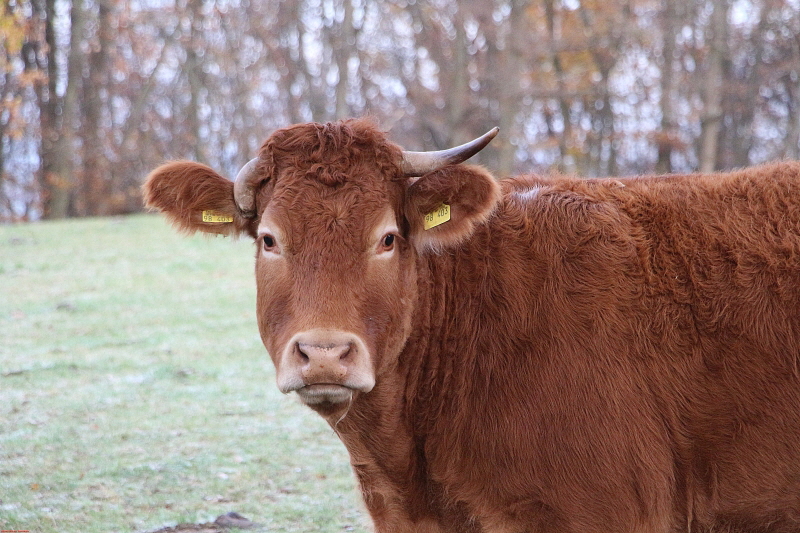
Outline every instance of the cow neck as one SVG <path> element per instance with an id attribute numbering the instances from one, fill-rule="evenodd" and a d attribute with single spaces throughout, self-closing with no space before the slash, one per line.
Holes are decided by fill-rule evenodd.
<path id="1" fill-rule="evenodd" d="M 479 364 L 479 321 L 486 294 L 485 283 L 490 265 L 489 251 L 486 245 L 490 228 L 485 225 L 455 250 L 420 256 L 417 265 L 418 303 L 413 316 L 412 334 L 400 358 L 398 369 L 405 388 L 405 415 L 416 434 L 423 437 L 430 432 L 436 423 L 453 412 L 454 403 L 470 395 L 473 388 L 480 385 L 480 376 L 476 375 Z"/>
<path id="2" fill-rule="evenodd" d="M 417 296 L 412 321 L 411 333 L 394 369 L 379 377 L 376 387 L 370 393 L 358 396 L 348 414 L 339 421 L 329 421 L 347 448 L 371 513 L 381 515 L 382 504 L 375 504 L 375 494 L 382 495 L 376 501 L 396 501 L 410 513 L 406 518 L 414 522 L 427 517 L 443 520 L 438 511 L 444 504 L 442 487 L 432 480 L 426 451 L 428 439 L 437 421 L 448 412 L 446 403 L 464 392 L 472 372 L 467 358 L 457 357 L 458 348 L 450 345 L 460 333 L 458 326 L 463 323 L 463 311 L 458 309 L 465 301 L 463 285 L 471 280 L 464 272 L 473 267 L 458 253 L 448 252 L 443 254 L 420 256 L 417 261 Z"/>
<path id="3" fill-rule="evenodd" d="M 522 368 L 535 366 L 533 338 L 546 338 L 547 317 L 538 315 L 537 310 L 543 308 L 541 287 L 546 279 L 546 262 L 534 252 L 538 246 L 534 225 L 514 206 L 501 206 L 487 223 L 478 227 L 473 235 L 455 249 L 438 254 L 421 256 L 418 261 L 418 304 L 413 316 L 412 334 L 399 360 L 398 370 L 404 389 L 404 415 L 415 434 L 422 438 L 441 437 L 444 430 L 453 434 L 473 428 L 471 409 L 502 410 L 504 394 L 512 394 L 503 385 L 512 381 Z M 523 348 L 532 355 L 522 361 L 518 355 Z"/>

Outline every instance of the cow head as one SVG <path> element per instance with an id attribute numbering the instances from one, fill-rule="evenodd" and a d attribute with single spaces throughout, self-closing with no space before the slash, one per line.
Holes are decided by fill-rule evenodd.
<path id="1" fill-rule="evenodd" d="M 249 234 L 256 242 L 257 316 L 261 337 L 276 367 L 278 388 L 285 393 L 296 391 L 304 403 L 324 414 L 336 413 L 351 402 L 355 394 L 370 392 L 382 375 L 393 367 L 410 333 L 417 296 L 417 260 L 421 254 L 436 253 L 456 245 L 471 234 L 475 225 L 487 220 L 497 201 L 500 189 L 490 174 L 477 167 L 457 164 L 484 147 L 497 131 L 450 151 L 427 153 L 403 152 L 368 120 L 352 120 L 329 124 L 302 124 L 275 132 L 262 146 L 258 156 L 247 164 L 232 183 L 204 165 L 190 162 L 172 162 L 155 169 L 148 177 L 143 188 L 147 204 L 164 212 L 181 230 L 231 234 Z"/>

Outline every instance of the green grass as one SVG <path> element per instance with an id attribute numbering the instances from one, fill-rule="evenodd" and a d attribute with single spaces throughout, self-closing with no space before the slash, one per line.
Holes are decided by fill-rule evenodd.
<path id="1" fill-rule="evenodd" d="M 293 398 L 279 394 L 274 383 L 274 370 L 258 336 L 254 312 L 253 244 L 247 240 L 179 236 L 158 216 L 92 219 L 0 227 L 0 529 L 24 529 L 36 532 L 76 532 L 149 531 L 182 522 L 205 522 L 233 510 L 275 532 L 313 532 L 368 531 L 368 520 L 360 502 L 344 448 L 324 421 Z"/>

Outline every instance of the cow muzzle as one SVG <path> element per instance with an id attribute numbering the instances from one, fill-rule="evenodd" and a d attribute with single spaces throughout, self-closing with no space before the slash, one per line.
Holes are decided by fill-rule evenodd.
<path id="1" fill-rule="evenodd" d="M 309 405 L 327 403 L 336 404 L 350 401 L 354 392 L 369 392 L 375 386 L 375 377 L 369 352 L 363 340 L 357 334 L 336 330 L 318 329 L 305 331 L 295 334 L 287 344 L 277 366 L 277 383 L 280 390 L 285 393 L 296 391 L 303 402 Z"/>

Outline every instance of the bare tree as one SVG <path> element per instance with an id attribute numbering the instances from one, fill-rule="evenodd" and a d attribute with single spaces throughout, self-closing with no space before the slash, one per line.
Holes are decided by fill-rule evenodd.
<path id="1" fill-rule="evenodd" d="M 699 140 L 699 171 L 704 172 L 710 172 L 717 169 L 718 145 L 723 115 L 722 103 L 723 105 L 725 63 L 728 57 L 728 19 L 729 5 L 728 0 L 716 0 L 711 3 L 713 9 L 708 30 L 710 37 L 708 44 L 706 65 L 702 73 L 701 91 L 703 104 L 703 110 L 701 120 L 701 134 Z"/>
<path id="2" fill-rule="evenodd" d="M 41 136 L 41 159 L 40 182 L 43 192 L 43 217 L 48 218 L 63 218 L 69 215 L 71 196 L 75 184 L 73 173 L 74 135 L 79 81 L 83 58 L 80 48 L 84 27 L 83 0 L 72 0 L 70 12 L 70 34 L 68 47 L 64 50 L 56 37 L 56 0 L 35 0 L 34 11 L 44 26 L 44 44 L 38 48 L 47 52 L 36 55 L 36 67 L 45 74 L 37 83 L 36 90 L 39 103 Z M 67 56 L 66 70 L 59 67 L 59 56 L 62 52 Z M 60 81 L 64 86 L 63 94 L 58 94 Z"/>
<path id="3" fill-rule="evenodd" d="M 111 213 L 112 169 L 107 156 L 108 141 L 103 133 L 103 123 L 106 116 L 106 103 L 102 94 L 110 89 L 109 69 L 110 53 L 113 47 L 112 20 L 114 0 L 96 0 L 96 34 L 89 39 L 89 51 L 82 90 L 81 108 L 82 124 L 80 131 L 82 139 L 82 171 L 79 182 L 78 194 L 75 200 L 75 210 L 78 215 L 104 215 Z"/>
<path id="4" fill-rule="evenodd" d="M 206 162 L 230 174 L 255 153 L 262 140 L 275 128 L 294 122 L 323 121 L 369 113 L 385 125 L 397 141 L 412 149 L 441 148 L 456 144 L 499 124 L 503 133 L 478 159 L 499 174 L 552 169 L 583 175 L 703 170 L 749 164 L 800 153 L 800 7 L 788 0 L 745 0 L 732 9 L 730 0 L 664 0 L 655 11 L 650 1 L 600 2 L 596 0 L 452 0 L 368 2 L 364 0 L 283 0 L 243 1 L 177 0 L 173 3 L 143 3 L 130 0 L 9 0 L 0 14 L 5 28 L 15 28 L 19 36 L 2 42 L 0 81 L 0 215 L 5 220 L 39 214 L 46 217 L 123 213 L 141 209 L 138 186 L 148 169 L 165 159 L 189 157 Z M 37 191 L 24 177 L 38 164 Z"/>

